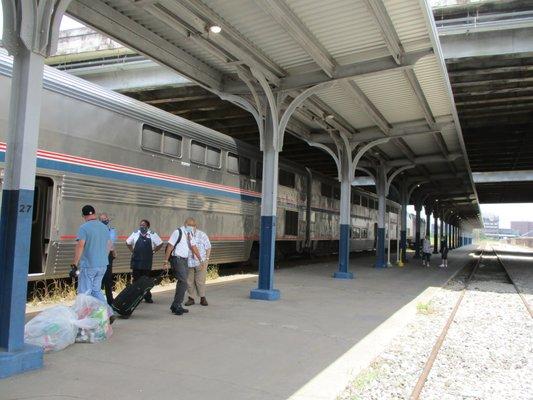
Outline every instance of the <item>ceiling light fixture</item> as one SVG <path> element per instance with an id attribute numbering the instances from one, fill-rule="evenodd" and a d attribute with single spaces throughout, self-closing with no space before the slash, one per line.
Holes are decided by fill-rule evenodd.
<path id="1" fill-rule="evenodd" d="M 221 32 L 222 28 L 220 26 L 216 25 L 211 25 L 213 26 L 209 26 L 209 28 L 208 28 L 210 32 L 217 34 Z"/>

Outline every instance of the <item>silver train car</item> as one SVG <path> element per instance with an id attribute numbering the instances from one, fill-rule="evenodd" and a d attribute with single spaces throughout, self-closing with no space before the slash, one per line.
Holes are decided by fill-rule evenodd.
<path id="1" fill-rule="evenodd" d="M 212 262 L 218 264 L 249 261 L 258 257 L 262 163 L 261 153 L 255 148 L 225 135 L 51 68 L 45 67 L 34 205 L 30 250 L 29 280 L 67 277 L 74 250 L 77 230 L 82 221 L 80 211 L 84 204 L 93 204 L 98 212 L 108 213 L 117 232 L 115 272 L 129 272 L 130 255 L 124 241 L 138 225 L 140 219 L 150 219 L 152 229 L 164 239 L 189 216 L 196 218 L 201 229 L 207 232 L 213 244 Z M 332 253 L 338 250 L 340 192 L 338 182 L 285 160 L 280 160 L 277 236 L 277 256 L 281 258 L 302 253 Z M 372 250 L 375 246 L 377 199 L 374 194 L 354 188 L 352 199 L 351 251 Z M 0 169 L 4 167 L 12 62 L 10 58 L 0 53 L 0 108 Z M 400 205 L 387 201 L 387 223 L 390 239 L 397 240 Z M 164 252 L 159 252 L 154 261 L 154 268 L 162 268 Z"/>
<path id="2" fill-rule="evenodd" d="M 415 249 L 415 243 L 416 237 L 415 239 L 416 225 L 416 215 L 408 212 L 407 219 L 407 230 L 406 234 L 407 238 L 407 244 L 410 249 Z M 421 217 L 420 222 L 420 237 L 421 241 L 424 238 L 426 230 L 426 219 Z"/>

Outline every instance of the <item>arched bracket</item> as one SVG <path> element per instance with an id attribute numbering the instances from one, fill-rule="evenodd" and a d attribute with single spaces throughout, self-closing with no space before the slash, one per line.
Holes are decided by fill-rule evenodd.
<path id="1" fill-rule="evenodd" d="M 385 195 L 388 196 L 389 190 L 392 182 L 396 176 L 397 176 L 404 171 L 415 167 L 415 164 L 410 164 L 412 165 L 407 165 L 399 168 L 394 171 L 388 178 L 386 184 L 385 191 Z"/>
<path id="2" fill-rule="evenodd" d="M 376 140 L 375 140 L 366 144 L 357 151 L 357 153 L 353 159 L 350 171 L 350 176 L 353 178 L 355 175 L 355 171 L 357 167 L 357 165 L 365 153 L 371 148 L 384 143 L 388 142 L 391 138 L 384 138 Z"/>
<path id="3" fill-rule="evenodd" d="M 35 0 L 29 0 L 19 1 L 9 0 L 2 2 L 4 18 L 3 39 L 3 44 L 11 55 L 17 55 L 21 43 L 29 50 L 44 57 L 51 55 L 56 52 L 61 20 L 68 6 L 72 0 L 42 0 L 38 2 Z"/>

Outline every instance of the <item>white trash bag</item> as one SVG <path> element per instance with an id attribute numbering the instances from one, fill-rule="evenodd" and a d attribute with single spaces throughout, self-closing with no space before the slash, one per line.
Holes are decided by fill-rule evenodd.
<path id="1" fill-rule="evenodd" d="M 86 294 L 78 294 L 72 307 L 78 319 L 77 323 L 80 329 L 76 342 L 84 342 L 95 343 L 107 340 L 112 334 L 112 330 L 109 319 L 112 314 L 112 312 L 107 304 L 102 302 L 94 297 Z"/>
<path id="2" fill-rule="evenodd" d="M 72 308 L 60 305 L 49 308 L 43 311 L 31 320 L 25 326 L 25 342 L 31 344 L 42 347 L 45 352 L 56 351 L 61 350 L 74 343 L 78 332 L 77 320 L 77 316 Z"/>

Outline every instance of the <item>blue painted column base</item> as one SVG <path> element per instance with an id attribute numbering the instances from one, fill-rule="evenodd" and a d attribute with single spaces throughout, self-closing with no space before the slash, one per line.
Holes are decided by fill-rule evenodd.
<path id="1" fill-rule="evenodd" d="M 385 228 L 377 228 L 377 234 L 376 257 L 376 262 L 375 267 L 378 268 L 386 268 L 387 266 L 387 261 L 385 255 Z"/>
<path id="2" fill-rule="evenodd" d="M 27 371 L 39 369 L 43 367 L 43 351 L 41 347 L 30 345 L 25 345 L 21 350 L 12 352 L 0 351 L 0 378 L 4 378 L 18 374 Z"/>
<path id="3" fill-rule="evenodd" d="M 273 289 L 269 290 L 265 289 L 261 289 L 257 288 L 259 289 L 252 289 L 250 292 L 250 297 L 251 299 L 272 301 L 280 299 L 280 291 L 277 289 Z"/>
<path id="4" fill-rule="evenodd" d="M 275 250 L 276 218 L 275 216 L 261 216 L 260 246 L 259 267 L 258 288 L 250 290 L 250 297 L 251 299 L 272 301 L 280 299 L 280 291 L 273 288 L 274 272 Z"/>
<path id="5" fill-rule="evenodd" d="M 348 271 L 349 263 L 349 243 L 350 225 L 346 224 L 341 224 L 340 227 L 339 253 L 339 261 L 338 270 L 333 274 L 333 278 L 340 279 L 353 279 L 353 273 Z"/>
<path id="6" fill-rule="evenodd" d="M 351 272 L 345 272 L 337 271 L 333 273 L 333 278 L 338 279 L 353 279 L 354 277 L 353 273 Z"/>

